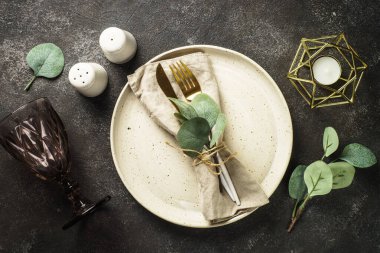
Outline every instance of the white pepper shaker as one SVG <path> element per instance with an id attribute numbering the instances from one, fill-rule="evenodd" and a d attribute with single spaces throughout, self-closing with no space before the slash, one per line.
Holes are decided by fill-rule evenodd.
<path id="1" fill-rule="evenodd" d="M 120 29 L 116 27 L 109 27 L 102 32 L 99 39 L 99 43 L 102 50 L 108 60 L 114 63 L 119 64 L 125 63 L 132 59 L 135 54 L 137 49 L 137 45 L 136 40 L 132 34 L 127 31 Z"/>
<path id="2" fill-rule="evenodd" d="M 108 76 L 106 70 L 100 65 L 96 63 L 86 62 L 78 63 L 71 67 L 69 74 L 69 80 L 72 85 L 76 88 L 76 90 L 85 96 L 90 97 L 94 97 L 100 95 L 104 91 L 107 86 L 108 80 Z"/>

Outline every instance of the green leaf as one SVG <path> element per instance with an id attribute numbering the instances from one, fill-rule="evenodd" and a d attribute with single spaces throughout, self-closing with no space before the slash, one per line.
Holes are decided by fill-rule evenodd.
<path id="1" fill-rule="evenodd" d="M 307 189 L 306 185 L 304 181 L 304 173 L 307 167 L 306 165 L 298 165 L 293 172 L 290 178 L 289 183 L 289 193 L 290 197 L 297 200 L 301 200 L 305 195 L 307 191 Z"/>
<path id="2" fill-rule="evenodd" d="M 174 115 L 178 120 L 180 123 L 181 124 L 183 124 L 187 119 L 182 116 L 183 115 L 177 112 L 175 113 L 174 114 Z"/>
<path id="3" fill-rule="evenodd" d="M 326 127 L 324 131 L 323 142 L 323 147 L 326 158 L 327 157 L 329 156 L 337 150 L 339 145 L 339 139 L 337 133 L 334 128 L 330 127 Z"/>
<path id="4" fill-rule="evenodd" d="M 330 168 L 325 162 L 321 161 L 316 161 L 308 166 L 305 171 L 304 174 L 304 180 L 308 190 L 309 195 L 312 196 L 323 195 L 327 194 L 331 191 L 332 187 L 333 178 L 332 173 Z"/>
<path id="5" fill-rule="evenodd" d="M 186 119 L 190 119 L 198 116 L 194 108 L 188 103 L 178 99 L 174 98 L 169 98 L 169 100 L 173 102 L 177 107 L 182 116 Z"/>
<path id="6" fill-rule="evenodd" d="M 353 143 L 348 145 L 344 148 L 344 149 L 339 159 L 343 160 L 355 167 L 361 168 L 365 168 L 370 167 L 377 163 L 377 161 L 376 157 L 372 151 L 363 145 L 357 143 Z"/>
<path id="7" fill-rule="evenodd" d="M 192 100 L 191 104 L 195 110 L 198 116 L 203 118 L 207 120 L 212 129 L 215 124 L 217 119 L 220 112 L 219 106 L 218 105 L 211 97 L 204 93 L 202 93 L 198 95 Z"/>
<path id="8" fill-rule="evenodd" d="M 335 189 L 339 189 L 347 187 L 352 183 L 355 173 L 355 169 L 353 166 L 346 162 L 335 162 L 337 163 L 333 163 L 327 164 L 330 168 L 333 175 L 333 183 L 332 188 Z"/>
<path id="9" fill-rule="evenodd" d="M 201 152 L 205 144 L 209 143 L 209 135 L 211 130 L 208 123 L 204 118 L 196 117 L 184 122 L 181 127 L 177 134 L 177 139 L 181 148 L 186 149 L 194 150 L 200 152 Z M 184 152 L 191 157 L 195 157 L 198 155 L 196 152 L 186 151 Z"/>
<path id="10" fill-rule="evenodd" d="M 27 64 L 32 68 L 34 72 L 34 76 L 30 83 L 25 87 L 25 90 L 29 90 L 35 78 L 38 77 L 54 78 L 58 76 L 62 72 L 64 65 L 64 56 L 62 50 L 53 43 L 44 43 L 36 46 L 30 50 L 26 57 Z"/>
<path id="11" fill-rule="evenodd" d="M 210 147 L 213 147 L 217 142 L 222 135 L 226 126 L 227 120 L 224 114 L 223 113 L 219 113 L 219 114 L 214 127 L 212 130 L 212 137 L 210 143 Z"/>

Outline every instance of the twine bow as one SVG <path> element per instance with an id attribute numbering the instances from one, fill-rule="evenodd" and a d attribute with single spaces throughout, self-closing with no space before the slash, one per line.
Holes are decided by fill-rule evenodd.
<path id="1" fill-rule="evenodd" d="M 215 175 L 219 175 L 222 173 L 221 172 L 218 167 L 223 164 L 227 162 L 231 159 L 235 157 L 236 153 L 231 154 L 220 162 L 219 163 L 215 163 L 214 161 L 218 152 L 224 149 L 226 149 L 226 145 L 223 142 L 209 149 L 205 149 L 201 152 L 195 150 L 189 149 L 183 149 L 177 146 L 172 145 L 168 142 L 166 142 L 166 144 L 182 152 L 192 152 L 197 154 L 196 158 L 193 161 L 193 166 L 196 166 L 202 163 L 206 164 L 210 172 Z"/>

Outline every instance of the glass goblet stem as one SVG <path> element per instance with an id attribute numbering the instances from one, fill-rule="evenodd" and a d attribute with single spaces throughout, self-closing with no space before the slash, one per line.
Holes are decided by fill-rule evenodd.
<path id="1" fill-rule="evenodd" d="M 76 216 L 80 214 L 90 205 L 91 205 L 91 202 L 81 194 L 79 185 L 77 182 L 66 176 L 61 178 L 58 182 L 63 187 L 68 199 L 71 203 L 73 212 Z"/>
<path id="2" fill-rule="evenodd" d="M 71 179 L 66 175 L 57 180 L 59 184 L 63 187 L 68 199 L 71 203 L 74 216 L 70 221 L 65 224 L 62 228 L 64 230 L 68 229 L 86 216 L 95 211 L 99 207 L 107 202 L 112 198 L 108 195 L 106 196 L 96 203 L 94 203 L 86 198 L 80 193 L 80 189 L 79 184 L 75 181 Z"/>

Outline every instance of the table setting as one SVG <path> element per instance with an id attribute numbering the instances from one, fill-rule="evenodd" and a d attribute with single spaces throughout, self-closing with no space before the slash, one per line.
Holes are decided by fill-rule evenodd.
<path id="1" fill-rule="evenodd" d="M 74 26 L 61 23 L 58 27 L 74 27 L 74 34 L 54 32 L 17 41 L 12 50 L 10 46 L 16 34 L 4 39 L 0 49 L 4 56 L 2 79 L 3 85 L 0 122 L 1 163 L 3 170 L 0 224 L 9 231 L 0 241 L 0 252 L 126 252 L 177 252 L 242 251 L 277 252 L 327 252 L 362 248 L 358 238 L 362 238 L 367 252 L 375 252 L 376 242 L 379 208 L 375 200 L 379 188 L 377 128 L 379 105 L 378 90 L 375 86 L 378 67 L 367 46 L 379 36 L 371 33 L 340 27 L 309 32 L 307 26 L 287 37 L 286 51 L 279 51 L 280 36 L 268 44 L 253 36 L 251 44 L 240 45 L 226 40 L 234 33 L 211 37 L 206 34 L 199 41 L 166 36 L 167 28 L 145 32 L 142 27 L 157 27 L 154 22 L 143 26 L 133 21 L 137 14 L 155 9 L 143 1 L 138 5 L 118 2 L 104 7 L 120 13 L 126 5 L 134 9 L 126 22 L 112 22 L 112 17 L 103 15 L 99 6 L 88 7 L 99 12 L 97 19 L 72 2 L 67 5 L 82 12 L 69 14 L 69 20 L 76 20 L 78 27 L 89 28 L 89 32 L 75 32 Z M 50 24 L 62 12 L 45 0 L 53 14 L 43 18 Z M 259 29 L 262 38 L 277 36 L 269 26 L 265 25 L 264 33 Z M 177 14 L 179 6 L 171 2 L 169 11 Z M 167 23 L 157 14 L 153 14 L 161 25 Z M 11 68 L 17 64 L 21 72 L 18 76 Z M 4 4 L 14 12 L 15 4 L 8 2 Z M 223 13 L 221 4 L 209 4 Z M 336 11 L 331 11 L 333 19 L 341 20 Z M 309 242 L 302 243 L 309 234 L 315 235 Z M 4 24 L 1 33 L 11 34 Z M 162 35 L 167 45 L 157 42 Z M 240 8 L 242 3 L 228 4 Z M 320 12 L 327 5 L 318 5 Z M 323 247 L 315 246 L 323 240 Z"/>

